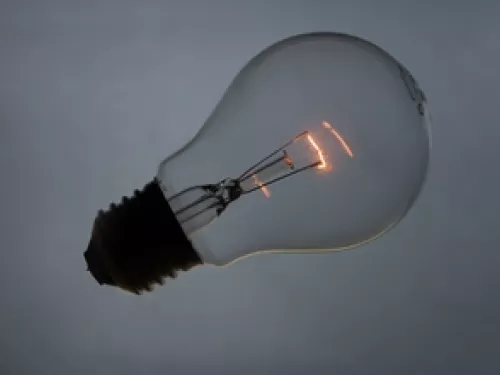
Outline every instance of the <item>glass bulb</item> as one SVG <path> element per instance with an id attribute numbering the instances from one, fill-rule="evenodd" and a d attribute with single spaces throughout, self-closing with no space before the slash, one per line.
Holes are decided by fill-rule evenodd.
<path id="1" fill-rule="evenodd" d="M 427 172 L 430 148 L 429 117 L 425 96 L 408 70 L 382 49 L 357 37 L 336 33 L 314 33 L 291 37 L 270 46 L 250 61 L 236 77 L 215 109 L 197 135 L 187 145 L 161 162 L 155 179 L 134 195 L 98 214 L 94 222 L 91 239 L 84 255 L 90 272 L 99 283 L 111 285 L 136 293 L 150 290 L 178 272 L 202 264 L 227 265 L 246 256 L 266 252 L 325 252 L 349 249 L 371 241 L 390 229 L 404 217 L 421 191 Z"/>
<path id="2" fill-rule="evenodd" d="M 156 178 L 169 205 L 203 263 L 226 265 L 249 255 L 265 252 L 323 252 L 349 249 L 373 240 L 391 228 L 404 217 L 421 191 L 428 167 L 430 147 L 429 117 L 425 96 L 408 70 L 381 48 L 357 37 L 336 33 L 314 33 L 291 37 L 270 46 L 250 61 L 236 77 L 211 115 L 196 136 L 187 145 L 161 162 Z"/>

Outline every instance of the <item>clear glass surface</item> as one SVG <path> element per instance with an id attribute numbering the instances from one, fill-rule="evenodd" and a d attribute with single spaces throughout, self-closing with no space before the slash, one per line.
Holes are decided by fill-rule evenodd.
<path id="1" fill-rule="evenodd" d="M 161 163 L 157 175 L 163 190 L 185 231 L 206 262 L 223 265 L 247 255 L 265 251 L 332 251 L 352 248 L 374 239 L 392 227 L 404 217 L 421 191 L 427 172 L 430 148 L 429 115 L 424 94 L 407 69 L 385 51 L 369 42 L 349 35 L 333 33 L 315 33 L 291 37 L 267 48 L 248 63 L 236 77 L 211 115 L 192 141 Z"/>

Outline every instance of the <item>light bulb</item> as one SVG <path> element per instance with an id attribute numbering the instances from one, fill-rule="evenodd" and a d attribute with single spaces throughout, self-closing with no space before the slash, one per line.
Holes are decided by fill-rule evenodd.
<path id="1" fill-rule="evenodd" d="M 91 241 L 85 255 L 90 270 L 99 283 L 110 284 L 138 293 L 162 282 L 165 277 L 201 264 L 226 265 L 250 255 L 269 252 L 325 252 L 349 249 L 371 241 L 390 229 L 404 217 L 421 191 L 427 172 L 430 148 L 429 116 L 425 96 L 408 70 L 381 48 L 363 39 L 340 33 L 312 33 L 290 37 L 269 47 L 256 56 L 241 70 L 201 129 L 188 144 L 161 162 L 156 178 L 134 197 L 97 215 Z"/>

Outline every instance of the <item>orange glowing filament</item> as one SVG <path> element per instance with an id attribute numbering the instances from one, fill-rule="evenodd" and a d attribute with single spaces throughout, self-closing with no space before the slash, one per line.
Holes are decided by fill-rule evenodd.
<path id="1" fill-rule="evenodd" d="M 321 169 L 323 170 L 327 168 L 327 164 L 325 155 L 323 151 L 318 145 L 311 135 L 307 133 L 307 138 L 309 142 L 318 154 L 319 160 L 317 167 L 317 169 Z"/>
<path id="2" fill-rule="evenodd" d="M 268 187 L 264 185 L 263 184 L 255 174 L 252 176 L 256 185 L 260 187 L 260 189 L 266 198 L 270 198 L 271 194 L 271 193 Z"/>
<path id="3" fill-rule="evenodd" d="M 346 153 L 352 158 L 354 157 L 353 153 L 351 149 L 343 138 L 328 122 L 324 121 L 323 120 L 322 126 L 323 124 L 323 127 L 329 130 L 337 139 L 343 148 Z"/>

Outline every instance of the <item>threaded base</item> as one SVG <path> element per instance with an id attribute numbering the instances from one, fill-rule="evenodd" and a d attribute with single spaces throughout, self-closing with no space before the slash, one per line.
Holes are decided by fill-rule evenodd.
<path id="1" fill-rule="evenodd" d="M 116 286 L 128 291 L 139 294 L 145 291 L 151 291 L 155 284 L 163 284 L 165 278 L 175 278 L 178 271 L 186 271 L 203 262 L 188 240 L 155 179 L 146 185 L 142 191 L 135 191 L 134 197 L 130 198 L 124 197 L 120 205 L 111 204 L 110 209 L 106 212 L 100 211 L 94 222 L 91 239 L 87 249 L 84 254 L 89 270 L 98 283 Z"/>

